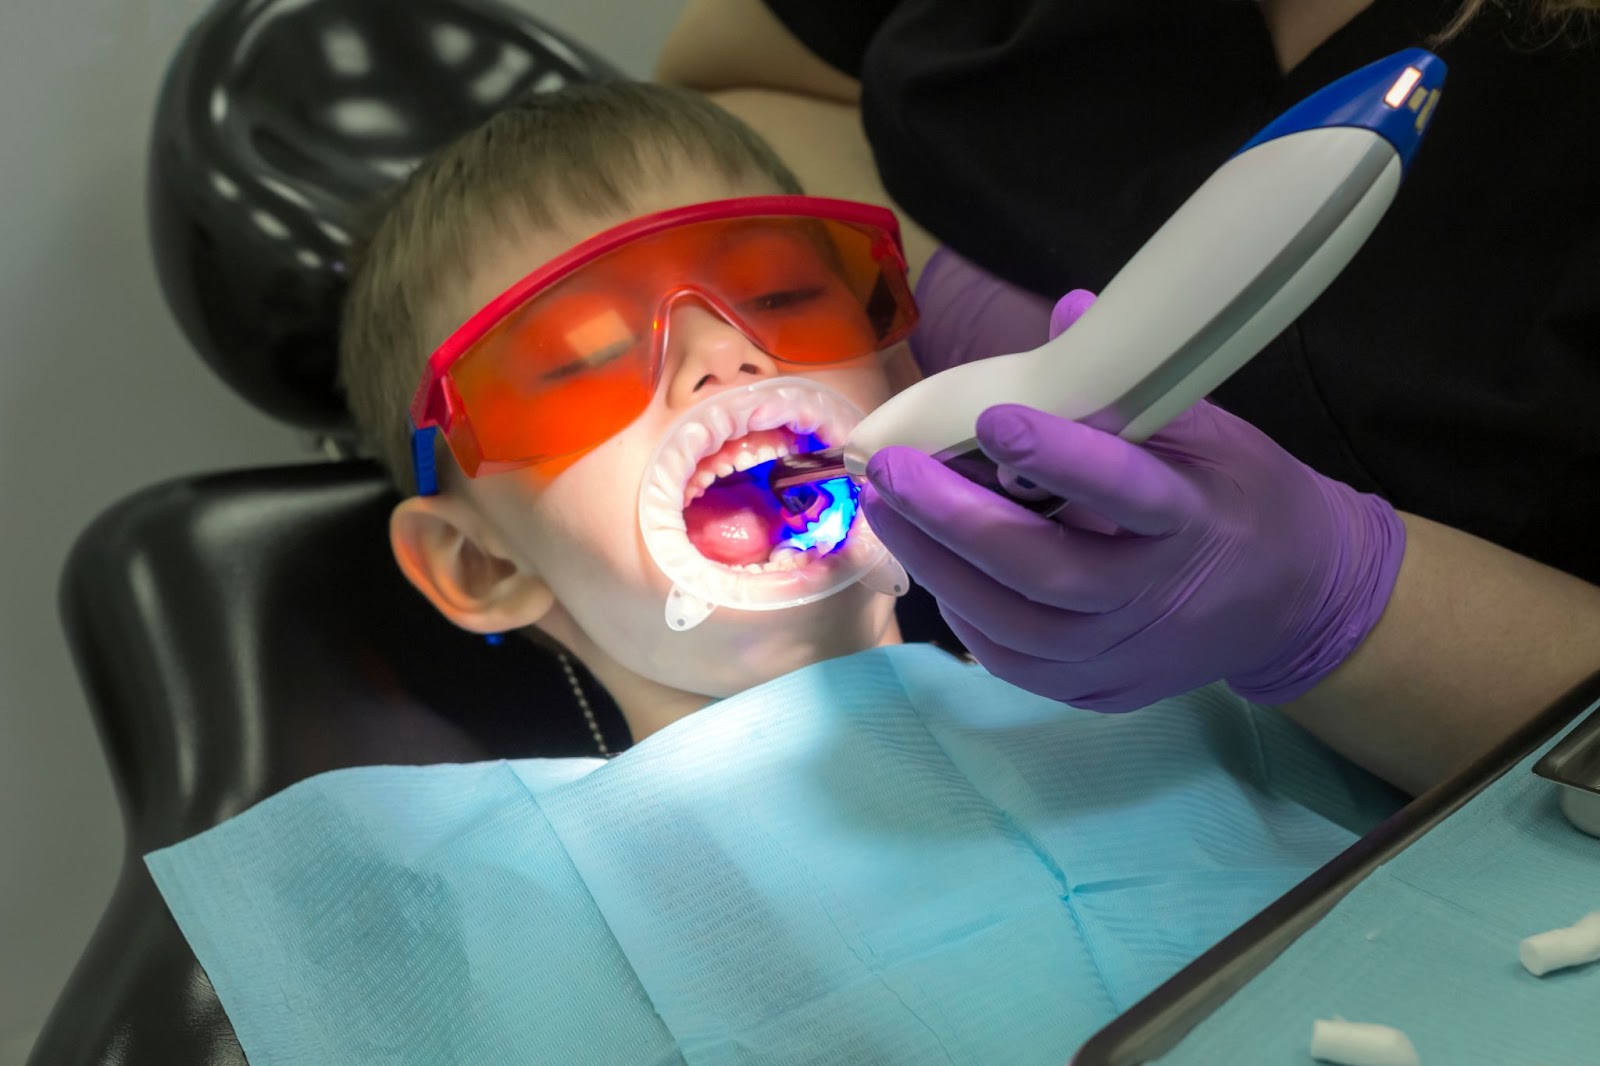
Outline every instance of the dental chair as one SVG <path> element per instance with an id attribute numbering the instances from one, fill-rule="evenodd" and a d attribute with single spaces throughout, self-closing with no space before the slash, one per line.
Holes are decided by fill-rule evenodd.
<path id="1" fill-rule="evenodd" d="M 347 247 L 373 202 L 426 153 L 479 122 L 516 94 L 620 75 L 592 52 L 492 0 L 222 0 L 192 29 L 174 60 L 157 107 L 149 161 L 147 208 L 157 268 L 168 303 L 194 347 L 227 384 L 264 411 L 324 441 L 327 461 L 182 478 L 148 488 L 112 506 L 84 531 L 70 553 L 59 588 L 63 623 L 118 789 L 125 824 L 126 856 L 111 902 L 29 1057 L 29 1066 L 222 1066 L 246 1061 L 220 1004 L 145 869 L 141 856 L 211 827 L 294 782 L 336 767 L 583 755 L 625 750 L 631 739 L 617 708 L 581 666 L 519 639 L 492 646 L 447 624 L 402 578 L 387 551 L 387 515 L 396 498 L 373 463 L 353 456 L 351 427 L 335 384 L 336 325 Z M 900 602 L 905 635 L 960 647 L 920 589 Z"/>

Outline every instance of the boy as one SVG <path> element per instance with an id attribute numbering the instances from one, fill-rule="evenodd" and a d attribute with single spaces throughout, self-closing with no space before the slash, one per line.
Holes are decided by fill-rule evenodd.
<path id="1" fill-rule="evenodd" d="M 785 451 L 832 443 L 911 376 L 904 340 L 915 319 L 891 218 L 877 209 L 809 199 L 755 135 L 697 98 L 658 86 L 605 85 L 532 98 L 449 148 L 408 180 L 355 277 L 346 313 L 344 377 L 359 424 L 407 493 L 390 522 L 393 552 L 410 581 L 457 625 L 482 633 L 525 632 L 577 655 L 614 696 L 638 743 L 622 759 L 342 771 L 296 785 L 223 826 L 149 858 L 157 880 L 213 982 L 252 1062 L 1062 1062 L 1100 1025 L 1350 841 L 1388 798 L 1274 718 L 1215 691 L 1125 717 L 1092 716 L 1027 695 L 933 650 L 899 646 L 891 598 L 851 579 L 861 527 L 824 537 L 819 515 L 784 513 L 743 471 Z M 718 608 L 686 631 L 662 615 L 676 583 L 804 601 L 776 610 Z"/>
<path id="2" fill-rule="evenodd" d="M 758 218 L 702 223 L 704 238 L 680 228 L 659 236 L 622 278 L 614 260 L 584 265 L 458 363 L 466 373 L 509 364 L 505 332 L 523 331 L 521 352 L 542 343 L 538 373 L 547 379 L 517 418 L 555 423 L 548 438 L 519 442 L 534 450 L 579 448 L 488 477 L 467 478 L 446 454 L 438 464 L 444 493 L 405 499 L 391 522 L 394 552 L 406 576 L 455 624 L 485 634 L 527 630 L 571 650 L 612 694 L 637 740 L 708 703 L 818 660 L 897 641 L 892 600 L 857 587 L 791 610 L 715 614 L 689 633 L 674 633 L 662 623 L 670 587 L 641 542 L 636 489 L 668 426 L 698 403 L 780 375 L 801 375 L 870 410 L 915 375 L 904 339 L 914 321 L 903 266 L 892 252 L 892 216 L 882 211 L 876 227 L 853 231 L 829 218 L 796 216 L 766 225 Z M 342 371 L 358 423 L 403 487 L 412 487 L 410 428 L 405 417 L 426 361 L 455 324 L 576 243 L 627 220 L 708 201 L 800 193 L 798 182 L 755 134 L 692 95 L 648 85 L 612 85 L 528 100 L 445 152 L 408 183 L 353 281 L 345 322 Z M 826 276 L 814 251 L 797 246 L 808 227 L 854 242 L 848 251 L 884 272 L 895 307 L 882 331 L 872 329 L 866 308 L 842 291 L 802 291 Z M 745 303 L 740 329 L 707 303 L 708 286 Z M 700 541 L 746 532 L 725 516 L 689 533 Z M 739 442 L 708 440 L 697 450 L 701 491 L 718 447 Z M 684 258 L 707 255 L 706 242 L 739 242 L 707 265 Z M 788 357 L 782 364 L 752 338 L 766 329 Z M 654 337 L 642 334 L 658 309 L 665 315 Z M 745 492 L 738 509 L 772 504 Z M 831 558 L 814 558 L 810 568 L 836 567 Z M 475 426 L 489 416 L 468 410 Z"/>

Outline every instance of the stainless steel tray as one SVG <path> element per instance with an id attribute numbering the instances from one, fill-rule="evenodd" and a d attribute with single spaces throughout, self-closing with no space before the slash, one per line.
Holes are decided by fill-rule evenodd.
<path id="1" fill-rule="evenodd" d="M 1600 838 L 1600 711 L 1596 711 L 1534 764 L 1533 772 L 1561 786 L 1560 801 L 1563 812 L 1572 823 L 1585 832 Z"/>
<path id="2" fill-rule="evenodd" d="M 1561 785 L 1563 810 L 1581 828 L 1600 836 L 1600 677 L 1598 673 L 1560 698 L 1478 761 L 1418 797 L 1099 1031 L 1076 1053 L 1069 1066 L 1133 1066 L 1154 1061 L 1177 1046 L 1187 1034 L 1262 971 L 1371 872 L 1415 842 L 1588 711 L 1587 718 L 1534 765 L 1534 772 Z M 1596 826 L 1590 829 L 1572 815 L 1575 807 Z"/>

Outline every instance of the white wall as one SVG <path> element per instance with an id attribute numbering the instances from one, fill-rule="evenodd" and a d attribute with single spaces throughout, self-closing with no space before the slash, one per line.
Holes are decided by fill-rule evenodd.
<path id="1" fill-rule="evenodd" d="M 116 803 L 96 736 L 61 636 L 55 605 L 56 577 L 72 539 L 104 506 L 152 482 L 193 471 L 309 459 L 307 442 L 236 400 L 189 350 L 161 301 L 146 248 L 141 186 L 148 119 L 162 73 L 183 29 L 207 6 L 204 0 L 0 0 L 0 1066 L 19 1066 L 108 900 L 123 845 Z M 684 0 L 515 0 L 643 77 Z"/>

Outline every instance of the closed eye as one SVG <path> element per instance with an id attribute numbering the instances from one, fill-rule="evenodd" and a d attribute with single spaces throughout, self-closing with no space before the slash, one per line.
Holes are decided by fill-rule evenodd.
<path id="1" fill-rule="evenodd" d="M 636 338 L 627 338 L 591 352 L 579 358 L 547 372 L 543 376 L 544 381 L 558 381 L 576 374 L 599 368 L 628 354 L 636 344 Z"/>
<path id="2" fill-rule="evenodd" d="M 742 310 L 761 312 L 786 310 L 815 300 L 821 297 L 825 290 L 821 285 L 810 287 L 772 291 L 742 302 L 740 306 Z"/>

